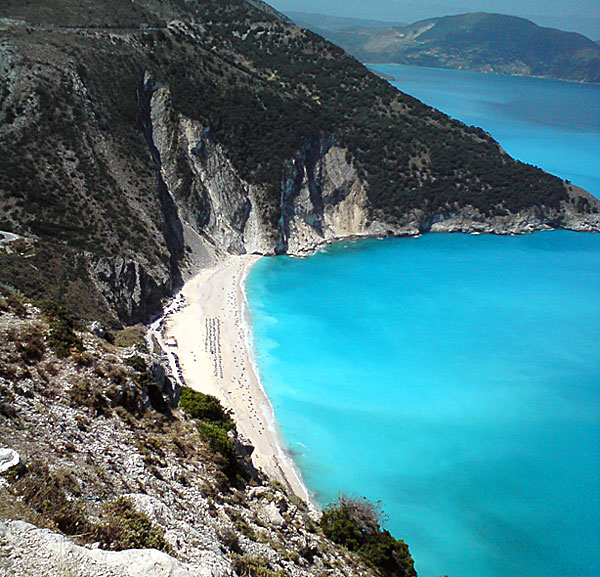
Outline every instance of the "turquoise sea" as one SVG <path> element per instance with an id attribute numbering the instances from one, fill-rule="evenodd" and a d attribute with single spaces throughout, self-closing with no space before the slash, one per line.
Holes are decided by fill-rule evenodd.
<path id="1" fill-rule="evenodd" d="M 344 491 L 382 501 L 392 534 L 409 542 L 420 577 L 594 577 L 600 574 L 600 249 L 600 235 L 555 231 L 516 237 L 429 234 L 417 239 L 370 240 L 337 244 L 308 259 L 261 258 L 247 279 L 256 361 L 285 440 L 312 491 L 323 505 Z M 599 193 L 600 113 L 588 116 L 591 109 L 600 107 L 600 88 L 548 81 L 402 67 L 379 67 L 395 76 L 402 89 L 458 118 L 489 130 L 509 152 Z M 587 161 L 575 166 L 568 161 L 572 142 Z M 526 115 L 518 102 L 526 100 L 532 112 Z"/>

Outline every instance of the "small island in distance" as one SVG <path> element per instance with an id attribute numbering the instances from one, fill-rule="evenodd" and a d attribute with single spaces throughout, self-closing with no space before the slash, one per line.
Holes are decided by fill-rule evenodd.
<path id="1" fill-rule="evenodd" d="M 316 15 L 291 13 L 291 17 L 300 24 L 322 35 L 362 61 L 372 63 L 398 64 L 468 70 L 512 75 L 541 77 L 589 83 L 600 83 L 600 45 L 581 34 L 539 26 L 527 19 L 500 14 L 472 13 L 422 20 L 409 25 L 389 22 L 386 27 L 380 22 L 354 23 L 352 19 L 316 18 Z"/>

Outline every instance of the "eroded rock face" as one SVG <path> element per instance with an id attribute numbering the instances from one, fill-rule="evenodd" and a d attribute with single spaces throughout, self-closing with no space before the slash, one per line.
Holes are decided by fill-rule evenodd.
<path id="1" fill-rule="evenodd" d="M 269 238 L 268 228 L 261 218 L 257 191 L 250 185 L 242 180 L 233 168 L 221 146 L 214 143 L 210 135 L 210 128 L 177 114 L 171 107 L 170 93 L 167 87 L 161 87 L 154 92 L 151 102 L 151 115 L 154 142 L 161 160 L 161 175 L 177 205 L 180 217 L 187 227 L 196 234 L 197 241 L 209 245 L 227 254 L 242 254 L 249 252 L 273 253 L 272 242 Z"/>
<path id="2" fill-rule="evenodd" d="M 266 221 L 260 188 L 245 182 L 236 172 L 221 146 L 212 140 L 210 128 L 176 113 L 172 108 L 168 87 L 160 86 L 153 89 L 150 105 L 152 141 L 156 148 L 153 157 L 160 159 L 161 176 L 177 206 L 178 212 L 185 226 L 194 231 L 203 242 L 226 254 L 263 253 L 306 254 L 322 244 L 346 237 L 379 234 L 378 223 L 369 223 L 368 216 L 366 187 L 347 158 L 347 151 L 325 136 L 307 140 L 302 150 L 289 162 L 281 192 L 281 218 L 276 228 Z"/>
<path id="3" fill-rule="evenodd" d="M 347 151 L 328 139 L 318 139 L 309 144 L 290 164 L 288 177 L 284 182 L 284 190 L 282 196 L 283 215 L 277 252 L 295 254 L 304 254 L 324 243 L 347 237 L 378 234 L 368 221 L 366 186 L 359 178 L 355 169 L 346 159 Z"/>
<path id="4" fill-rule="evenodd" d="M 120 319 L 126 323 L 143 322 L 161 310 L 161 299 L 170 293 L 174 286 L 172 278 L 166 270 L 157 268 L 149 270 L 139 262 L 118 258 L 101 258 L 89 263 L 89 272 L 92 280 L 103 296 L 111 309 L 117 312 Z"/>

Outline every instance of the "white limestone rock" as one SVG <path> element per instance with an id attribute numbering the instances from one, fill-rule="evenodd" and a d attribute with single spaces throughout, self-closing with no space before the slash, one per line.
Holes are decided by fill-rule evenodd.
<path id="1" fill-rule="evenodd" d="M 18 466 L 21 461 L 18 453 L 12 449 L 8 448 L 0 448 L 0 473 L 3 473 L 14 467 Z"/>

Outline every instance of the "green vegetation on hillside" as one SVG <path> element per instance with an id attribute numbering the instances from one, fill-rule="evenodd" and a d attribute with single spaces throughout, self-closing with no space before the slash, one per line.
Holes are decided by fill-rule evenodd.
<path id="1" fill-rule="evenodd" d="M 180 403 L 181 408 L 191 417 L 197 421 L 197 429 L 203 439 L 218 456 L 221 469 L 231 484 L 236 485 L 243 485 L 249 478 L 248 464 L 243 459 L 237 449 L 230 433 L 235 433 L 236 429 L 232 417 L 222 406 L 216 397 L 204 394 L 189 388 L 183 388 L 181 392 Z"/>
<path id="2" fill-rule="evenodd" d="M 198 60 L 196 52 L 182 51 L 176 47 L 190 43 L 184 34 L 176 35 L 176 43 L 162 45 L 157 34 L 157 49 L 161 66 L 157 74 L 172 90 L 175 109 L 210 126 L 212 137 L 223 143 L 235 167 L 245 179 L 265 185 L 272 224 L 280 217 L 281 182 L 287 165 L 299 151 L 310 151 L 316 137 L 327 135 L 347 148 L 369 186 L 369 197 L 373 214 L 385 220 L 401 220 L 411 209 L 418 208 L 430 214 L 451 211 L 454 207 L 472 204 L 486 214 L 508 211 L 515 212 L 538 204 L 557 208 L 566 195 L 562 181 L 538 169 L 515 161 L 502 154 L 492 139 L 481 130 L 467 127 L 399 92 L 338 49 L 309 31 L 300 31 L 275 20 L 257 24 L 254 12 L 242 3 L 231 3 L 207 28 L 206 47 L 211 50 Z M 207 18 L 207 14 L 198 8 L 200 17 Z"/>
<path id="3" fill-rule="evenodd" d="M 413 560 L 405 543 L 392 537 L 388 531 L 381 528 L 382 511 L 379 505 L 370 502 L 363 498 L 356 498 L 341 494 L 336 502 L 330 505 L 324 510 L 321 522 L 321 527 L 325 535 L 333 541 L 346 547 L 360 556 L 363 561 L 378 571 L 379 575 L 393 575 L 397 577 L 416 577 Z"/>
<path id="4" fill-rule="evenodd" d="M 101 521 L 92 528 L 93 539 L 100 543 L 101 548 L 117 551 L 131 549 L 153 548 L 168 553 L 172 553 L 172 548 L 164 538 L 164 530 L 151 522 L 147 515 L 135 509 L 134 504 L 130 499 L 121 497 L 104 505 L 101 514 Z"/>

